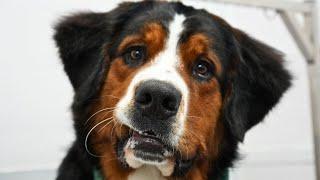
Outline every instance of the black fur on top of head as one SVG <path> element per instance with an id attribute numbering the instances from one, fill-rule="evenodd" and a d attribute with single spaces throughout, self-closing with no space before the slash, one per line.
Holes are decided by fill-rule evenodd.
<path id="1" fill-rule="evenodd" d="M 167 10 L 193 17 L 200 15 L 216 22 L 212 24 L 208 23 L 207 26 L 214 25 L 219 31 L 219 41 L 224 43 L 222 47 L 215 47 L 219 58 L 223 60 L 224 72 L 222 92 L 224 98 L 222 114 L 222 119 L 225 131 L 217 159 L 210 164 L 211 168 L 208 174 L 208 179 L 219 177 L 225 169 L 231 167 L 237 156 L 238 143 L 243 141 L 245 134 L 250 128 L 259 123 L 278 101 L 284 92 L 289 88 L 291 77 L 288 71 L 284 68 L 282 55 L 276 50 L 252 38 L 241 31 L 230 26 L 223 20 L 202 10 L 197 10 L 191 7 L 175 2 L 168 3 L 151 1 L 145 1 L 134 3 L 123 3 L 110 12 L 104 13 L 85 12 L 71 15 L 64 18 L 55 26 L 55 33 L 54 37 L 66 72 L 70 80 L 75 92 L 74 100 L 72 108 L 76 133 L 76 140 L 60 167 L 57 180 L 73 179 L 78 180 L 88 180 L 93 179 L 92 172 L 94 167 L 99 167 L 97 159 L 89 156 L 84 148 L 83 142 L 87 131 L 82 124 L 89 116 L 90 100 L 97 95 L 107 74 L 113 52 L 112 44 L 123 34 L 124 27 L 136 16 L 141 16 L 147 11 L 161 5 L 163 7 L 156 13 L 162 13 Z M 175 172 L 180 175 L 186 172 Z"/>

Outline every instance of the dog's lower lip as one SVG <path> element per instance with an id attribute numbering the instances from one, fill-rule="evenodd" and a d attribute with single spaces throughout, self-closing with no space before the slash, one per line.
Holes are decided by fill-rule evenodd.
<path id="1" fill-rule="evenodd" d="M 127 148 L 132 150 L 133 154 L 137 157 L 146 161 L 156 161 L 160 162 L 164 160 L 170 156 L 171 154 L 169 150 L 166 145 L 162 142 L 160 138 L 151 135 L 147 135 L 141 132 L 135 131 L 133 129 L 133 131 L 127 142 Z"/>
<path id="2" fill-rule="evenodd" d="M 163 143 L 162 143 L 160 139 L 154 136 L 145 135 L 145 134 L 137 132 L 138 131 L 133 131 L 132 135 L 130 138 L 131 141 L 134 141 L 135 146 L 131 146 L 132 149 L 140 149 L 153 150 L 155 151 L 159 149 L 164 149 L 165 147 Z"/>

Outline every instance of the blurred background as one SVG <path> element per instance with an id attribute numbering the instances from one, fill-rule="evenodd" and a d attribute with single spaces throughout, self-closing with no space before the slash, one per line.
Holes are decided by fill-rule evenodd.
<path id="1" fill-rule="evenodd" d="M 64 72 L 57 54 L 57 49 L 52 39 L 53 31 L 53 24 L 62 16 L 74 12 L 86 10 L 95 11 L 108 11 L 115 7 L 120 1 L 112 0 L 57 0 L 53 1 L 45 0 L 30 0 L 26 1 L 14 0 L 0 0 L 0 93 L 0 180 L 30 179 L 37 180 L 54 179 L 56 169 L 61 161 L 74 138 L 72 124 L 70 107 L 73 95 L 72 88 Z M 309 83 L 306 60 L 278 14 L 274 11 L 265 9 L 203 1 L 188 0 L 183 3 L 199 8 L 203 8 L 227 20 L 230 24 L 243 30 L 251 35 L 284 52 L 286 56 L 286 66 L 294 76 L 293 86 L 283 97 L 280 102 L 267 117 L 264 122 L 248 132 L 245 141 L 241 146 L 242 158 L 231 171 L 231 179 L 238 180 L 264 180 L 270 179 L 315 180 L 315 171 Z"/>

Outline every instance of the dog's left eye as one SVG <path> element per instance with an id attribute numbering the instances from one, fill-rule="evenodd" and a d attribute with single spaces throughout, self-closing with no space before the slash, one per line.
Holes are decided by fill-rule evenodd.
<path id="1" fill-rule="evenodd" d="M 131 67 L 136 67 L 142 64 L 144 61 L 146 57 L 146 50 L 144 46 L 135 46 L 128 48 L 125 52 L 123 56 L 125 63 Z"/>
<path id="2" fill-rule="evenodd" d="M 192 73 L 194 77 L 198 80 L 202 81 L 209 80 L 213 77 L 214 73 L 214 65 L 206 60 L 200 59 L 195 62 L 192 69 Z"/>

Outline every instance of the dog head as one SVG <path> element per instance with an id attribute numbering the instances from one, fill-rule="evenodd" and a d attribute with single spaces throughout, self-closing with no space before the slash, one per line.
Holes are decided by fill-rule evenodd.
<path id="1" fill-rule="evenodd" d="M 78 138 L 88 140 L 92 152 L 101 156 L 113 158 L 116 162 L 127 165 L 133 170 L 147 164 L 157 167 L 164 176 L 183 176 L 196 164 L 205 164 L 206 169 L 213 166 L 229 166 L 236 155 L 237 142 L 243 141 L 246 131 L 261 121 L 268 112 L 278 101 L 290 84 L 290 74 L 284 69 L 281 53 L 250 37 L 241 31 L 229 25 L 222 19 L 205 11 L 192 8 L 179 3 L 145 1 L 134 3 L 125 3 L 107 13 L 81 13 L 67 17 L 57 25 L 55 37 L 65 69 L 75 90 L 75 97 L 73 107 Z M 112 168 L 109 161 L 101 160 L 102 166 Z"/>

